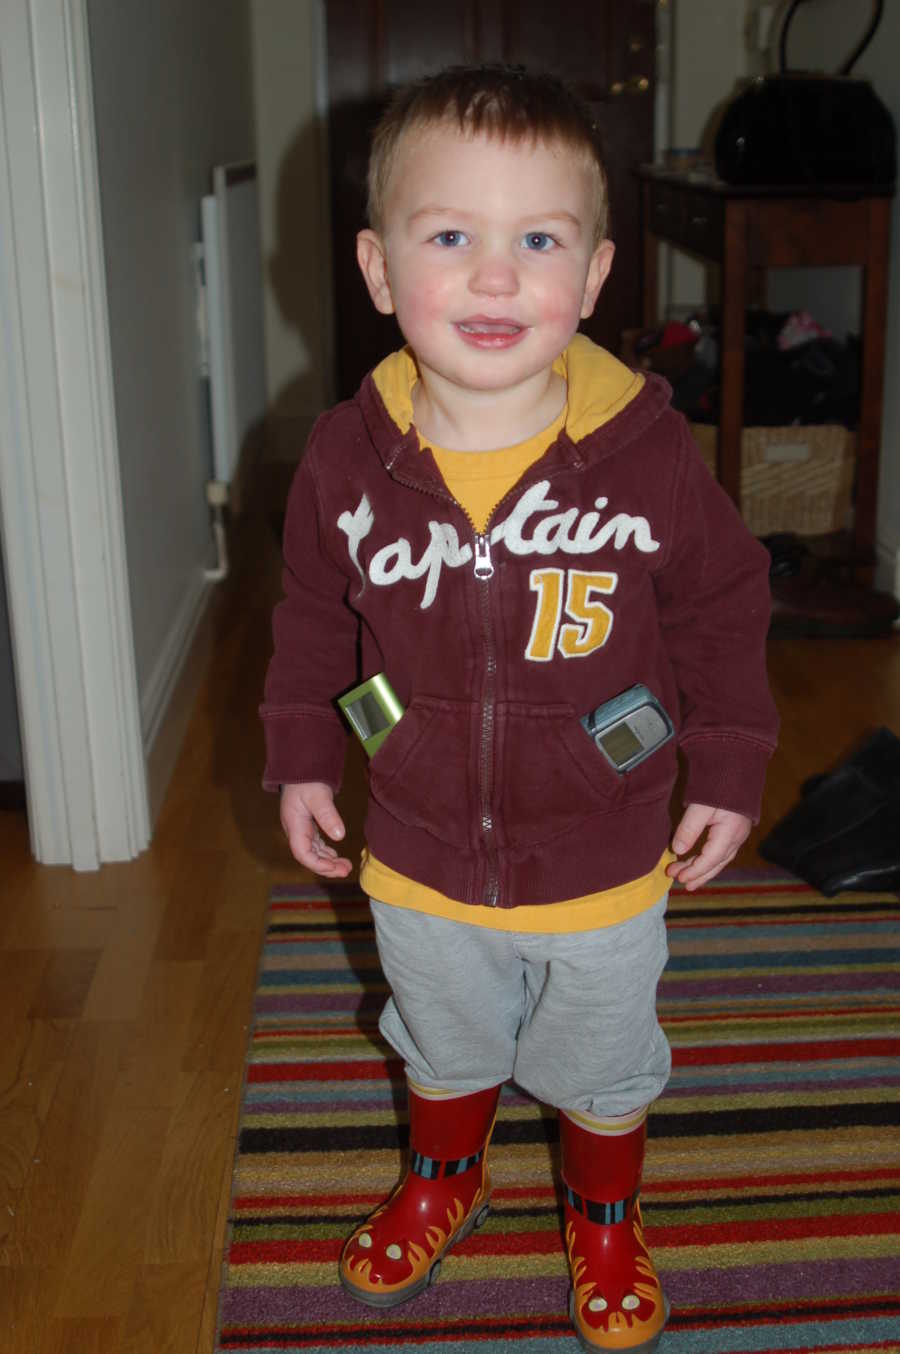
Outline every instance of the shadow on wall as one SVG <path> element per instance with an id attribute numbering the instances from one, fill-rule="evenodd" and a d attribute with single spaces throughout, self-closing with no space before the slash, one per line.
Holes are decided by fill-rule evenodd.
<path id="1" fill-rule="evenodd" d="M 299 367 L 280 385 L 268 411 L 273 420 L 307 420 L 328 402 L 334 385 L 329 335 L 333 328 L 330 316 L 332 249 L 328 236 L 329 211 L 321 200 L 323 138 L 316 121 L 312 119 L 298 128 L 280 164 L 275 187 L 275 245 L 264 263 L 268 283 L 284 326 L 291 331 L 300 352 Z M 276 353 L 269 353 L 269 361 L 280 375 L 284 365 Z"/>
<path id="2" fill-rule="evenodd" d="M 376 96 L 334 104 L 329 113 L 328 141 L 330 155 L 327 265 L 331 287 L 321 286 L 323 308 L 332 303 L 333 377 L 327 385 L 339 400 L 353 396 L 365 374 L 390 352 L 403 345 L 403 338 L 393 316 L 379 315 L 370 301 L 356 261 L 356 236 L 368 223 L 366 213 L 366 175 L 372 131 L 383 113 L 390 91 Z M 274 265 L 270 275 L 286 324 L 297 324 L 292 304 L 303 299 L 291 295 L 290 288 L 297 285 L 297 217 L 305 214 L 308 232 L 309 210 L 301 194 L 309 185 L 302 177 L 311 153 L 306 138 L 317 131 L 314 127 L 301 131 L 281 166 L 278 195 L 278 270 Z M 289 265 L 281 271 L 282 250 Z"/>
<path id="3" fill-rule="evenodd" d="M 271 650 L 271 608 L 280 596 L 280 538 L 284 507 L 293 470 L 302 455 L 312 414 L 323 404 L 322 391 L 335 387 L 322 337 L 330 329 L 324 310 L 333 294 L 328 279 L 319 275 L 335 256 L 341 259 L 334 290 L 344 347 L 360 363 L 359 376 L 402 341 L 392 317 L 380 317 L 372 306 L 355 260 L 355 234 L 365 223 L 365 176 L 371 128 L 383 109 L 380 101 L 341 106 L 332 116 L 339 142 L 354 148 L 342 157 L 331 180 L 331 215 L 342 226 L 333 230 L 329 248 L 324 251 L 319 233 L 328 213 L 311 209 L 311 195 L 317 191 L 322 150 L 319 130 L 313 120 L 298 128 L 278 168 L 275 245 L 264 264 L 282 322 L 297 336 L 308 358 L 278 391 L 267 412 L 270 423 L 280 424 L 284 452 L 258 464 L 247 494 L 245 515 L 232 523 L 235 547 L 232 573 L 223 585 L 215 619 L 216 645 L 227 680 L 211 685 L 205 716 L 213 727 L 212 781 L 228 795 L 232 817 L 248 850 L 261 864 L 282 868 L 286 881 L 306 874 L 291 859 L 279 822 L 277 798 L 260 788 L 264 761 L 263 735 L 257 712 Z M 343 807 L 347 817 L 347 853 L 356 861 L 361 850 L 366 771 L 364 758 L 352 744 L 349 751 Z"/>

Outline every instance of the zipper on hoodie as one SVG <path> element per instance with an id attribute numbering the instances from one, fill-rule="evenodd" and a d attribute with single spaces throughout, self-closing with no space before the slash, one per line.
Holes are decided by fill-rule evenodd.
<path id="1" fill-rule="evenodd" d="M 399 482 L 428 495 L 453 504 L 464 513 L 474 532 L 474 573 L 479 593 L 479 607 L 485 651 L 485 672 L 479 745 L 479 789 L 480 825 L 487 863 L 484 891 L 479 901 L 493 907 L 498 906 L 500 886 L 492 806 L 496 703 L 497 658 L 490 612 L 490 581 L 494 573 L 491 551 L 489 523 L 483 532 L 478 531 L 470 515 L 449 491 L 396 472 L 393 466 L 405 444 L 404 438 L 391 448 L 386 461 L 387 468 Z M 492 520 L 515 490 L 521 490 L 537 480 L 541 456 L 491 510 Z M 578 456 L 571 464 L 545 472 L 545 477 L 551 479 L 575 469 L 583 469 L 584 461 Z"/>
<path id="2" fill-rule="evenodd" d="M 479 532 L 469 514 L 448 491 L 422 484 L 394 472 L 398 480 L 419 491 L 453 504 L 463 512 L 472 527 L 474 538 L 474 573 L 479 593 L 479 606 L 485 655 L 485 674 L 481 712 L 478 777 L 480 826 L 486 859 L 485 884 L 479 900 L 483 905 L 498 907 L 500 887 L 492 805 L 495 732 L 497 659 L 490 610 L 489 585 L 494 573 L 489 529 Z M 393 472 L 393 464 L 403 445 L 402 441 L 394 447 L 388 461 L 388 469 Z M 491 514 L 492 518 L 501 504 L 497 504 Z"/>
<path id="3" fill-rule="evenodd" d="M 490 537 L 485 534 L 475 533 L 474 571 L 476 579 L 486 580 L 493 576 L 494 569 L 491 555 L 490 542 Z"/>
<path id="4" fill-rule="evenodd" d="M 495 908 L 499 900 L 499 873 L 494 837 L 495 832 L 492 807 L 494 751 L 496 727 L 496 676 L 497 670 L 496 651 L 490 612 L 490 580 L 494 575 L 489 534 L 476 532 L 474 572 L 479 592 L 479 605 L 485 653 L 485 673 L 481 711 L 481 726 L 479 744 L 479 786 L 480 824 L 487 865 L 482 903 Z"/>

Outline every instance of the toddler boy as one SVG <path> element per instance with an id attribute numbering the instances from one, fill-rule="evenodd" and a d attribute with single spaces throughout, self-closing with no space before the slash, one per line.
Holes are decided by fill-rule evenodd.
<path id="1" fill-rule="evenodd" d="M 695 890 L 731 861 L 757 813 L 777 721 L 765 679 L 764 645 L 769 613 L 767 558 L 702 462 L 662 380 L 634 373 L 575 331 L 594 306 L 612 263 L 603 160 L 590 112 L 557 81 L 514 68 L 454 68 L 399 92 L 379 126 L 370 159 L 369 227 L 358 235 L 358 261 L 375 308 L 396 316 L 408 346 L 381 362 L 354 397 L 319 418 L 291 491 L 285 530 L 285 598 L 274 613 L 275 650 L 265 686 L 266 787 L 282 787 L 281 818 L 295 859 L 326 878 L 345 877 L 352 865 L 332 844 L 345 835 L 333 797 L 340 783 L 346 737 L 333 701 L 361 679 L 384 670 L 406 712 L 371 761 L 362 885 L 370 895 L 381 962 L 391 990 L 380 1029 L 406 1063 L 411 1163 L 396 1191 L 347 1241 L 339 1264 L 343 1286 L 359 1300 L 384 1309 L 415 1296 L 434 1279 L 443 1254 L 485 1218 L 491 1189 L 485 1158 L 501 1085 L 510 1078 L 559 1112 L 572 1321 L 586 1350 L 656 1350 L 669 1310 L 644 1241 L 638 1197 L 648 1108 L 667 1082 L 671 1054 L 655 1015 L 656 987 L 667 958 L 664 913 L 671 879 Z M 677 771 L 674 741 L 620 774 L 583 729 L 581 716 L 641 683 L 672 717 L 687 764 L 685 807 L 670 844 L 669 800 Z"/>

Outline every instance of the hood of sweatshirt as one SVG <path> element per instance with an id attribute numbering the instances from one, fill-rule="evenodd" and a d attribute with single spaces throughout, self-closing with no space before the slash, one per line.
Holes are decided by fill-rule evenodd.
<path id="1" fill-rule="evenodd" d="M 636 373 L 584 336 L 578 333 L 553 365 L 568 385 L 566 424 L 542 463 L 548 472 L 567 466 L 576 470 L 584 461 L 579 446 L 589 439 L 591 459 L 603 458 L 645 434 L 648 428 L 669 410 L 670 387 L 660 378 Z M 357 400 L 374 446 L 389 470 L 428 475 L 418 454 L 424 447 L 414 426 L 412 392 L 419 378 L 414 353 L 407 347 L 385 357 L 363 384 Z"/>
<path id="2" fill-rule="evenodd" d="M 583 335 L 577 334 L 552 366 L 565 382 L 568 391 L 565 431 L 568 438 L 575 443 L 597 430 L 627 407 L 645 385 L 645 377 L 631 370 L 605 350 L 596 346 Z M 373 370 L 372 379 L 388 414 L 402 434 L 408 434 L 414 422 L 412 392 L 420 376 L 413 351 L 407 347 L 389 355 Z"/>

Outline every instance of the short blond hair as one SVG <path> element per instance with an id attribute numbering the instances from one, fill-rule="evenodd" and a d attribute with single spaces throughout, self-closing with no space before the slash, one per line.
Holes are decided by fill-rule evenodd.
<path id="1" fill-rule="evenodd" d="M 448 123 L 468 135 L 484 135 L 517 143 L 527 140 L 561 144 L 581 155 L 597 173 L 594 221 L 594 244 L 598 244 L 605 238 L 608 226 L 607 177 L 600 133 L 589 106 L 553 76 L 513 65 L 454 66 L 397 90 L 374 131 L 369 161 L 367 214 L 370 226 L 379 233 L 384 229 L 386 193 L 401 140 L 408 133 Z"/>

